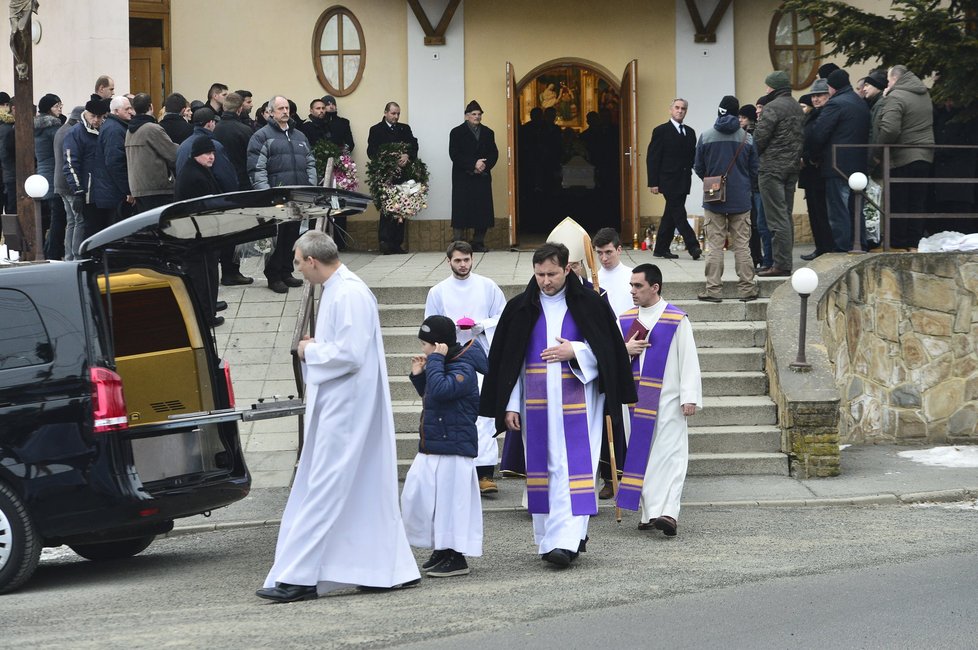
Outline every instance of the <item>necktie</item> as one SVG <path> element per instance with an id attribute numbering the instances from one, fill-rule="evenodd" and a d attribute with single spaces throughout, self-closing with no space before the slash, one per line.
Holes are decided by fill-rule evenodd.
<path id="1" fill-rule="evenodd" d="M 679 129 L 681 136 L 685 136 L 685 129 L 684 125 L 680 125 Z"/>

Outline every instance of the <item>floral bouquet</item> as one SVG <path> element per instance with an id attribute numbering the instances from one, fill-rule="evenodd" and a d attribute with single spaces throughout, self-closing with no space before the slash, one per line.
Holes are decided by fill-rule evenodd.
<path id="1" fill-rule="evenodd" d="M 424 162 L 419 159 L 411 160 L 403 168 L 398 165 L 399 157 L 408 151 L 407 143 L 390 143 L 382 146 L 377 156 L 368 163 L 367 170 L 367 182 L 376 207 L 382 214 L 400 221 L 416 214 L 427 206 L 429 172 Z"/>
<path id="2" fill-rule="evenodd" d="M 357 191 L 359 185 L 356 175 L 356 165 L 345 146 L 341 147 L 330 141 L 324 139 L 319 141 L 313 149 L 313 153 L 316 160 L 317 173 L 320 178 L 324 177 L 329 159 L 333 159 L 332 178 L 332 187 L 353 191 Z"/>

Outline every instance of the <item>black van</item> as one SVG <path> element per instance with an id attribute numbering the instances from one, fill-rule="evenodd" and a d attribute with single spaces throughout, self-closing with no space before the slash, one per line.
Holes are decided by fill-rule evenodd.
<path id="1" fill-rule="evenodd" d="M 18 263 L 0 267 L 0 594 L 16 588 L 30 578 L 38 563 L 42 546 L 68 545 L 79 554 L 93 560 L 128 557 L 143 551 L 157 535 L 172 530 L 174 519 L 204 513 L 246 497 L 251 483 L 239 440 L 237 421 L 299 414 L 304 407 L 296 400 L 236 409 L 229 365 L 218 356 L 204 301 L 194 291 L 186 270 L 218 247 L 274 236 L 277 225 L 289 220 L 357 214 L 365 208 L 370 198 L 355 193 L 316 187 L 283 187 L 212 196 L 176 203 L 134 216 L 95 234 L 82 244 L 82 261 Z"/>

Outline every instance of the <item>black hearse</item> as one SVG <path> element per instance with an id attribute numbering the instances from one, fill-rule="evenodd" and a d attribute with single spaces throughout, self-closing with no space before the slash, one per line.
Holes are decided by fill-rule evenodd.
<path id="1" fill-rule="evenodd" d="M 171 530 L 175 519 L 199 514 L 233 503 L 247 495 L 251 483 L 239 440 L 237 421 L 298 414 L 303 407 L 295 401 L 236 408 L 229 365 L 218 356 L 207 312 L 186 276 L 188 266 L 219 247 L 274 236 L 276 225 L 284 221 L 361 213 L 369 200 L 364 195 L 318 187 L 284 187 L 212 196 L 177 203 L 134 216 L 104 230 L 82 243 L 82 261 L 17 263 L 0 267 L 0 594 L 22 585 L 36 569 L 42 547 L 66 544 L 82 556 L 97 560 L 132 556 L 144 550 L 157 535 Z"/>

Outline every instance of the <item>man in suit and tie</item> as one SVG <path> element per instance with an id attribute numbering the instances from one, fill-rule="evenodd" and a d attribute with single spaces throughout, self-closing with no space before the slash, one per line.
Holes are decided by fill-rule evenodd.
<path id="1" fill-rule="evenodd" d="M 388 102 L 382 120 L 369 128 L 367 154 L 370 159 L 375 158 L 383 145 L 402 142 L 408 145 L 407 153 L 401 154 L 398 164 L 402 168 L 409 162 L 417 158 L 418 150 L 418 141 L 413 135 L 410 126 L 399 122 L 400 108 L 396 102 Z M 406 252 L 401 245 L 404 239 L 404 222 L 395 216 L 387 215 L 382 213 L 379 218 L 378 233 L 381 252 L 385 254 L 401 254 Z M 396 183 L 404 182 L 409 179 L 401 178 Z"/>
<path id="2" fill-rule="evenodd" d="M 653 130 L 647 154 L 648 184 L 653 194 L 663 194 L 666 203 L 653 253 L 655 257 L 674 259 L 679 257 L 669 251 L 674 230 L 678 229 L 683 238 L 687 250 L 695 261 L 703 255 L 694 232 L 688 223 L 685 202 L 690 190 L 692 168 L 695 156 L 696 136 L 693 129 L 683 124 L 689 104 L 685 99 L 677 98 L 670 104 L 671 119 Z"/>

